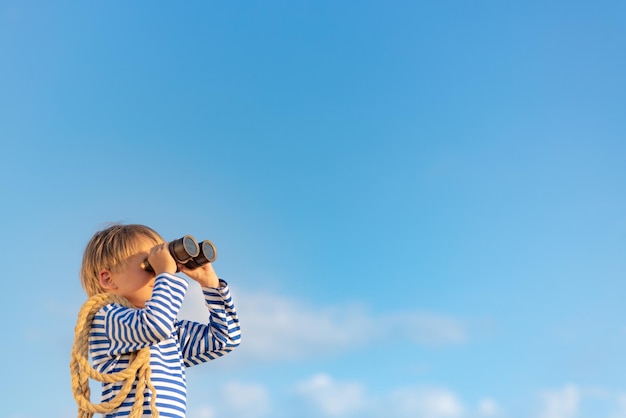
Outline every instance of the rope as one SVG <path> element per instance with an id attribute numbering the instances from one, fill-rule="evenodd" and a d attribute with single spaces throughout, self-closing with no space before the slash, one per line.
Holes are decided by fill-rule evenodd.
<path id="1" fill-rule="evenodd" d="M 159 414 L 156 408 L 156 392 L 150 381 L 150 352 L 148 346 L 131 354 L 128 367 L 120 372 L 108 374 L 98 372 L 91 366 L 88 356 L 88 340 L 93 319 L 98 310 L 110 303 L 116 303 L 128 307 L 135 308 L 126 299 L 106 293 L 100 293 L 89 298 L 81 308 L 75 329 L 74 343 L 72 349 L 70 366 L 73 396 L 78 406 L 78 418 L 92 418 L 94 413 L 106 414 L 117 409 L 128 396 L 133 386 L 136 381 L 136 397 L 130 413 L 129 418 L 141 418 L 143 411 L 144 393 L 147 385 L 152 394 L 150 402 L 152 417 L 158 418 Z M 121 389 L 113 399 L 96 405 L 90 401 L 89 378 L 106 383 L 112 383 L 123 382 Z"/>

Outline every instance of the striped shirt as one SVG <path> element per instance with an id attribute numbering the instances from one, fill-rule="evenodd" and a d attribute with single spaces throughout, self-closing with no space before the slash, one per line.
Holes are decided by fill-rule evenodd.
<path id="1" fill-rule="evenodd" d="M 97 312 L 93 320 L 89 340 L 89 350 L 94 369 L 103 373 L 115 373 L 127 368 L 131 352 L 150 346 L 151 381 L 156 391 L 156 405 L 161 417 L 186 417 L 186 381 L 185 368 L 209 361 L 222 356 L 238 346 L 240 341 L 240 329 L 237 314 L 226 282 L 220 280 L 220 288 L 201 288 L 210 314 L 209 324 L 176 319 L 188 287 L 187 281 L 174 275 L 163 273 L 156 278 L 151 299 L 147 301 L 143 309 L 130 309 L 114 303 L 106 305 Z M 104 415 L 104 418 L 127 417 L 135 401 L 135 385 L 132 390 L 128 397 L 114 412 Z M 103 383 L 101 401 L 106 402 L 114 398 L 121 388 L 121 383 Z M 150 397 L 154 396 L 147 387 L 143 407 L 143 417 L 150 417 Z"/>

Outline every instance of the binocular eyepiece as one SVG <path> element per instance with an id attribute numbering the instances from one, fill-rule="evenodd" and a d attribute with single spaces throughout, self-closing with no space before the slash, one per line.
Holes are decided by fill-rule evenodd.
<path id="1" fill-rule="evenodd" d="M 202 266 L 215 260 L 217 256 L 216 248 L 211 241 L 207 240 L 198 243 L 192 235 L 186 235 L 168 243 L 168 249 L 171 255 L 177 263 L 181 264 L 190 269 L 194 269 Z M 146 258 L 142 267 L 147 271 L 155 272 Z"/>

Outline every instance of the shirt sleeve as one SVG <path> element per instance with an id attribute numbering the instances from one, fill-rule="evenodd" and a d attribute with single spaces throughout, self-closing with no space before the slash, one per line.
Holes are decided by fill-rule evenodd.
<path id="1" fill-rule="evenodd" d="M 184 279 L 167 273 L 161 273 L 155 280 L 151 299 L 147 301 L 144 308 L 140 309 L 127 308 L 118 304 L 110 304 L 103 308 L 105 334 L 109 343 L 108 354 L 113 356 L 139 350 L 145 347 L 159 342 L 171 337 L 176 325 L 176 317 L 181 307 L 188 285 Z"/>
<path id="2" fill-rule="evenodd" d="M 210 315 L 208 324 L 184 320 L 179 322 L 179 338 L 184 362 L 187 367 L 206 362 L 220 357 L 236 348 L 240 343 L 241 336 L 238 316 L 230 292 L 228 285 L 225 281 L 220 280 L 220 288 L 211 288 L 203 287 L 202 290 L 206 305 L 209 311 Z"/>

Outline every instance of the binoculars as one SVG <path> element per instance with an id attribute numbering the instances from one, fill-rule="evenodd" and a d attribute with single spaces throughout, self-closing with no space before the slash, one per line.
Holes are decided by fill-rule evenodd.
<path id="1" fill-rule="evenodd" d="M 215 247 L 211 241 L 207 240 L 198 243 L 192 235 L 186 235 L 168 243 L 168 249 L 171 255 L 177 263 L 181 264 L 190 269 L 195 269 L 213 261 L 217 258 L 217 253 Z M 143 268 L 147 271 L 154 272 L 147 259 L 143 262 Z"/>

